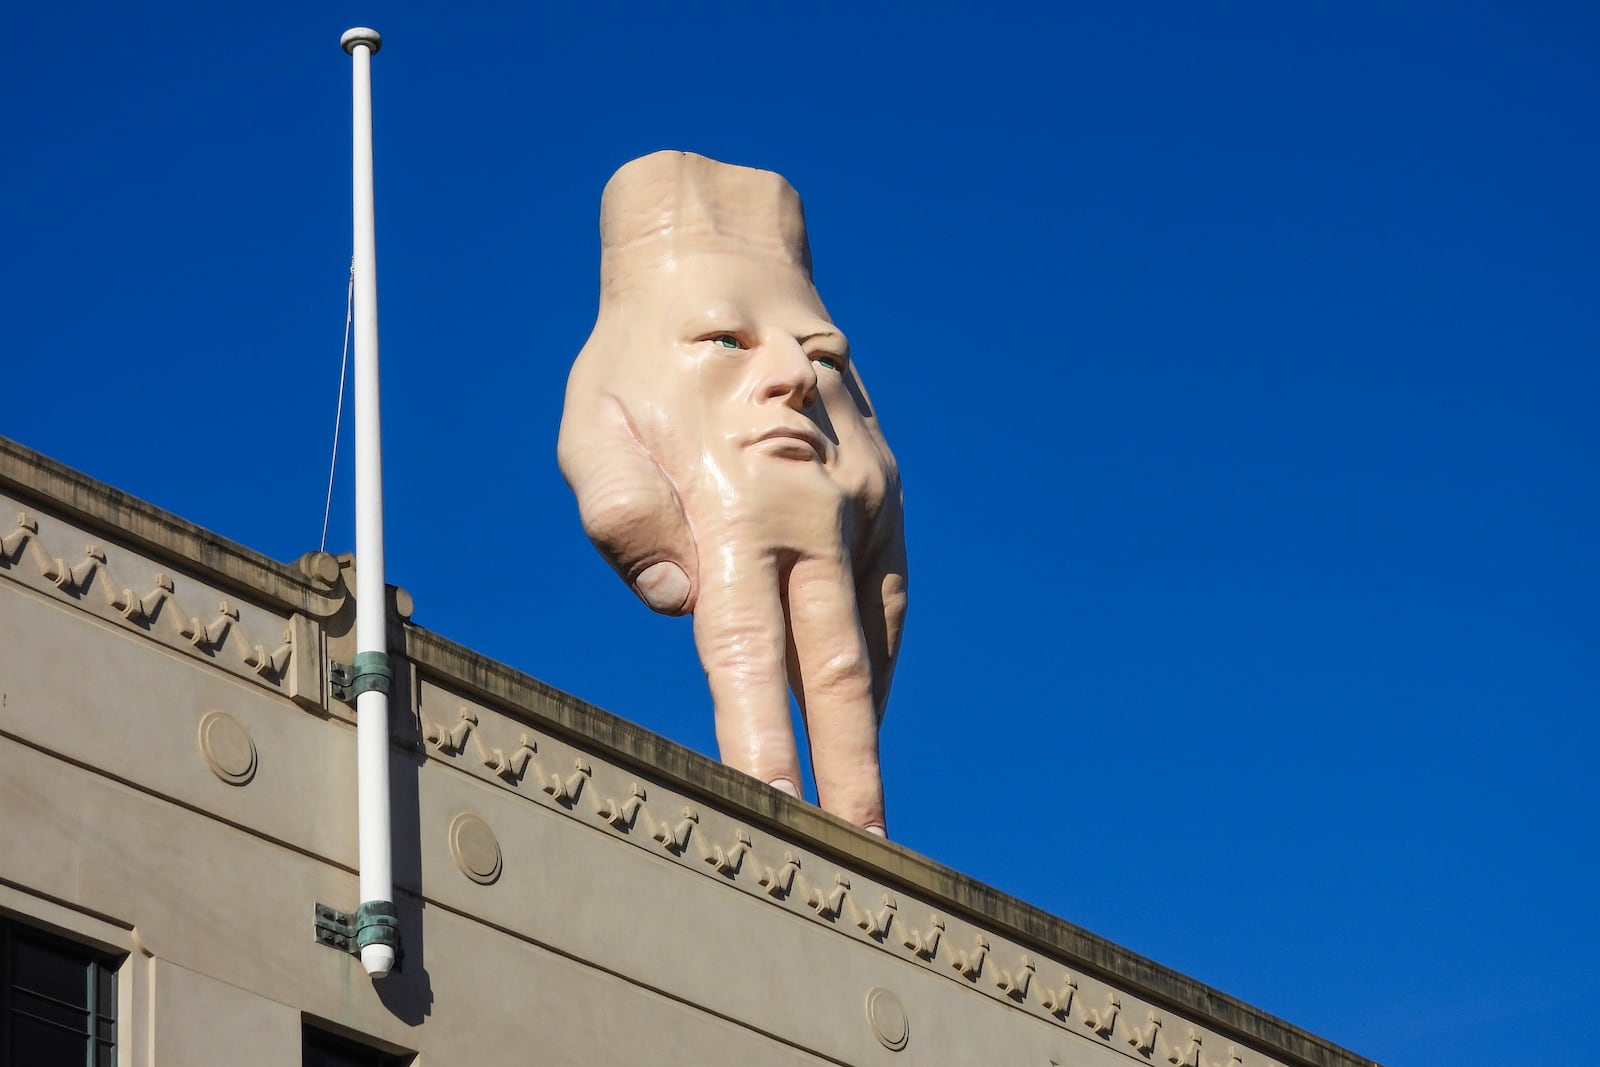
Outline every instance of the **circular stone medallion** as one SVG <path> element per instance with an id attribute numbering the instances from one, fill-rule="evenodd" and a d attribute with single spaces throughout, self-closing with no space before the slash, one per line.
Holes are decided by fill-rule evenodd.
<path id="1" fill-rule="evenodd" d="M 909 1022 L 902 1004 L 892 992 L 880 987 L 874 987 L 868 991 L 865 1004 L 868 1021 L 875 1036 L 888 1050 L 899 1051 L 905 1047 L 909 1038 Z"/>
<path id="2" fill-rule="evenodd" d="M 247 729 L 238 719 L 224 712 L 213 711 L 205 714 L 199 722 L 198 741 L 201 755 L 208 766 L 221 780 L 233 785 L 244 785 L 252 779 L 257 767 L 257 751 Z"/>
<path id="3" fill-rule="evenodd" d="M 450 852 L 458 868 L 470 879 L 480 884 L 488 885 L 494 883 L 501 874 L 503 864 L 501 850 L 493 831 L 480 816 L 470 813 L 460 813 L 451 821 L 448 837 Z"/>

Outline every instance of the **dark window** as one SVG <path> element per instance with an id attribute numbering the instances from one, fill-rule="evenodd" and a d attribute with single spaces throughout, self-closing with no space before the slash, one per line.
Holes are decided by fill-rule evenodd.
<path id="1" fill-rule="evenodd" d="M 0 1062 L 9 1067 L 113 1067 L 116 1059 L 116 1015 L 115 958 L 0 916 Z"/>
<path id="2" fill-rule="evenodd" d="M 303 1067 L 404 1067 L 411 1062 L 412 1057 L 386 1053 L 379 1050 L 307 1025 L 303 1027 Z"/>

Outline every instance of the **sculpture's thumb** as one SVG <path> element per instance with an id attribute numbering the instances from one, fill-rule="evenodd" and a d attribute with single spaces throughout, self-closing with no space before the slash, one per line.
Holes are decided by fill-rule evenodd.
<path id="1" fill-rule="evenodd" d="M 663 614 L 680 615 L 693 611 L 696 588 L 696 550 L 677 491 L 652 457 L 643 450 L 614 399 L 606 398 L 597 417 L 573 418 L 571 410 L 564 416 L 558 450 L 559 465 L 576 495 L 585 532 L 607 561 L 650 608 Z"/>

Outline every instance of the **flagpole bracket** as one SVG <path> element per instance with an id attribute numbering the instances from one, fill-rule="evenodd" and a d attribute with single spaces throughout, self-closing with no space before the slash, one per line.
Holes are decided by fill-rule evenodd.
<path id="1" fill-rule="evenodd" d="M 361 692 L 374 691 L 388 695 L 392 690 L 393 672 L 387 652 L 357 652 L 350 665 L 334 661 L 330 663 L 330 692 L 333 699 L 353 704 Z"/>
<path id="2" fill-rule="evenodd" d="M 370 901 L 362 903 L 352 914 L 319 902 L 315 904 L 314 931 L 316 943 L 359 957 L 362 947 L 373 944 L 387 945 L 396 949 L 396 970 L 399 970 L 401 954 L 396 908 L 392 901 Z"/>

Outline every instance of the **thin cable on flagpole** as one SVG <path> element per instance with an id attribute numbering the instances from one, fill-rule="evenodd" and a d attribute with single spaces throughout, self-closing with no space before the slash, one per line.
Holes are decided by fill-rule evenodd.
<path id="1" fill-rule="evenodd" d="M 352 256 L 347 296 L 347 311 L 336 414 L 330 467 L 319 551 L 325 551 L 335 474 L 335 470 L 340 434 L 340 428 L 352 325 L 355 272 L 355 262 Z"/>

